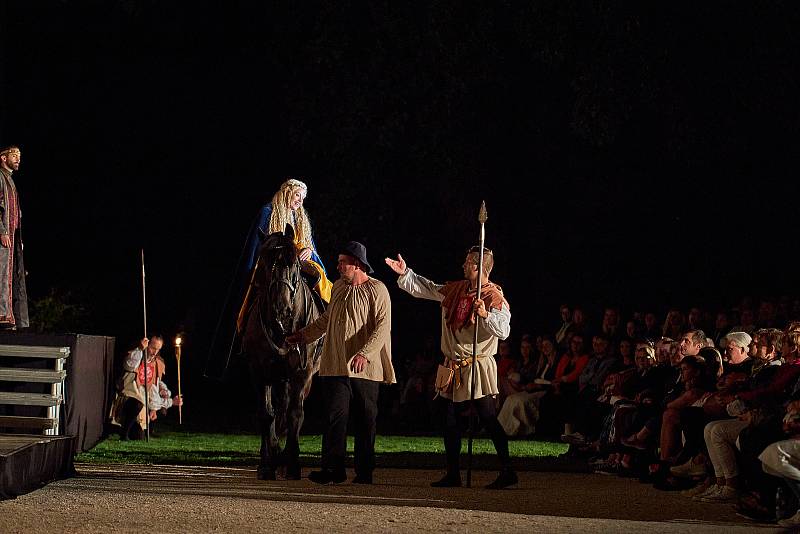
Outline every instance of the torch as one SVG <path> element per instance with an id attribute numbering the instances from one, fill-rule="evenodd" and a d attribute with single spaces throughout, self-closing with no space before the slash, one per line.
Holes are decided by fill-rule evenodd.
<path id="1" fill-rule="evenodd" d="M 179 333 L 175 338 L 175 355 L 177 366 L 177 375 L 178 393 L 178 397 L 182 399 L 181 392 L 181 379 L 180 368 L 181 352 L 182 338 Z M 178 405 L 179 420 L 179 424 L 182 424 L 182 406 Z"/>

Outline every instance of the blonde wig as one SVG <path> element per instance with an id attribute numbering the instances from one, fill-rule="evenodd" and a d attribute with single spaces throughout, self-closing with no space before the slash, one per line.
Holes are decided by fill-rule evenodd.
<path id="1" fill-rule="evenodd" d="M 304 247 L 312 247 L 311 237 L 312 233 L 310 221 L 303 206 L 299 207 L 293 215 L 290 205 L 292 197 L 296 191 L 302 190 L 305 198 L 308 188 L 304 182 L 294 179 L 287 179 L 272 198 L 272 211 L 269 223 L 269 233 L 283 232 L 287 223 L 293 227 L 295 234 L 295 242 Z"/>

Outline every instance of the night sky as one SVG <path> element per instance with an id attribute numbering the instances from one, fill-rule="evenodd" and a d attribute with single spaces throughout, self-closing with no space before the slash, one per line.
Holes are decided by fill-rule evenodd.
<path id="1" fill-rule="evenodd" d="M 287 176 L 300 177 L 310 185 L 307 202 L 319 251 L 334 277 L 337 248 L 351 238 L 364 242 L 377 277 L 389 283 L 393 298 L 395 351 L 408 351 L 437 328 L 437 308 L 400 294 L 381 258 L 400 251 L 415 270 L 438 281 L 459 278 L 465 249 L 478 239 L 477 211 L 483 199 L 488 206 L 487 245 L 497 253 L 493 279 L 504 287 L 513 311 L 512 335 L 552 328 L 561 301 L 584 304 L 597 322 L 600 305 L 616 304 L 624 310 L 727 306 L 744 295 L 796 294 L 795 269 L 787 261 L 796 248 L 797 154 L 800 99 L 797 53 L 800 9 L 795 2 L 711 2 L 649 6 L 634 2 L 347 2 L 219 2 L 11 0 L 0 5 L 0 144 L 19 143 L 24 156 L 18 174 L 31 301 L 54 291 L 82 310 L 64 329 L 116 336 L 121 347 L 134 343 L 142 331 L 140 248 L 146 249 L 149 328 L 170 335 L 185 328 L 196 364 L 201 365 L 251 219 Z"/>

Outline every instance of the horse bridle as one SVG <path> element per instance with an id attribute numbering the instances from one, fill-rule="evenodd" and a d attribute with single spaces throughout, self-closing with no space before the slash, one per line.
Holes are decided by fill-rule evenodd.
<path id="1" fill-rule="evenodd" d="M 299 274 L 301 267 L 299 258 L 295 255 L 293 262 L 296 266 L 297 277 L 292 281 L 288 276 L 275 277 L 275 267 L 279 258 L 275 258 L 270 267 L 267 282 L 266 294 L 272 295 L 275 285 L 284 285 L 289 289 L 291 302 L 294 302 L 298 287 L 301 282 L 301 275 Z M 265 337 L 271 349 L 277 353 L 282 350 L 272 338 L 264 320 L 261 303 L 261 295 L 259 295 L 257 305 L 257 310 L 260 326 Z M 279 318 L 274 318 L 283 335 L 287 335 L 286 328 Z M 301 363 L 303 368 L 307 365 L 302 351 L 297 347 L 298 352 L 303 360 Z M 272 250 L 290 248 L 289 244 L 272 247 Z M 305 302 L 305 313 L 308 313 L 307 306 L 309 302 Z M 288 271 L 292 267 L 287 267 Z"/>
<path id="2" fill-rule="evenodd" d="M 269 277 L 267 290 L 269 294 L 271 294 L 275 285 L 284 285 L 289 289 L 292 300 L 294 300 L 295 295 L 300 278 L 299 274 L 294 281 L 290 280 L 288 276 L 282 276 L 276 281 L 274 276 Z M 298 273 L 300 270 L 300 264 L 299 259 L 295 256 L 294 262 L 296 265 Z M 277 258 L 271 266 L 270 272 L 274 275 Z M 274 248 L 287 248 L 286 246 L 282 246 Z"/>

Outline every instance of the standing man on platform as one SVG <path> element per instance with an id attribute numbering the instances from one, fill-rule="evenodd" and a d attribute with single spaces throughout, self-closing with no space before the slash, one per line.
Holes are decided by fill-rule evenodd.
<path id="1" fill-rule="evenodd" d="M 18 170 L 21 159 L 21 150 L 13 145 L 0 149 L 0 329 L 10 329 L 25 328 L 29 326 L 27 297 L 23 256 L 23 247 L 20 229 L 21 214 L 18 193 L 12 175 Z"/>
<path id="2" fill-rule="evenodd" d="M 391 304 L 388 290 L 382 282 L 368 275 L 374 271 L 368 262 L 364 245 L 351 240 L 339 253 L 337 267 L 340 277 L 333 285 L 330 303 L 323 314 L 315 321 L 301 330 L 287 337 L 287 343 L 309 343 L 325 335 L 319 370 L 326 415 L 322 446 L 321 470 L 310 472 L 309 479 L 319 484 L 340 483 L 346 481 L 345 462 L 348 418 L 352 407 L 355 439 L 354 445 L 355 483 L 372 484 L 375 461 L 374 451 L 380 382 L 391 384 L 396 382 L 391 356 Z"/>
<path id="3" fill-rule="evenodd" d="M 510 333 L 510 308 L 499 286 L 489 282 L 489 275 L 493 267 L 493 253 L 484 247 L 481 289 L 481 295 L 476 299 L 480 246 L 468 250 L 463 266 L 464 280 L 437 284 L 413 272 L 399 253 L 396 261 L 386 257 L 385 262 L 398 276 L 398 286 L 413 296 L 441 302 L 442 314 L 441 350 L 445 357 L 445 365 L 454 370 L 453 380 L 448 388 L 439 392 L 445 405 L 444 438 L 447 460 L 447 472 L 441 480 L 431 483 L 435 487 L 461 487 L 459 462 L 461 443 L 460 417 L 469 407 L 473 369 L 478 369 L 474 397 L 476 410 L 481 422 L 489 433 L 499 457 L 501 468 L 498 478 L 486 487 L 490 489 L 501 489 L 517 483 L 518 479 L 510 464 L 507 436 L 497 419 L 494 397 L 498 395 L 497 368 L 493 355 L 497 352 L 498 339 L 506 339 Z M 478 323 L 477 361 L 473 362 L 473 347 L 476 316 Z"/>

